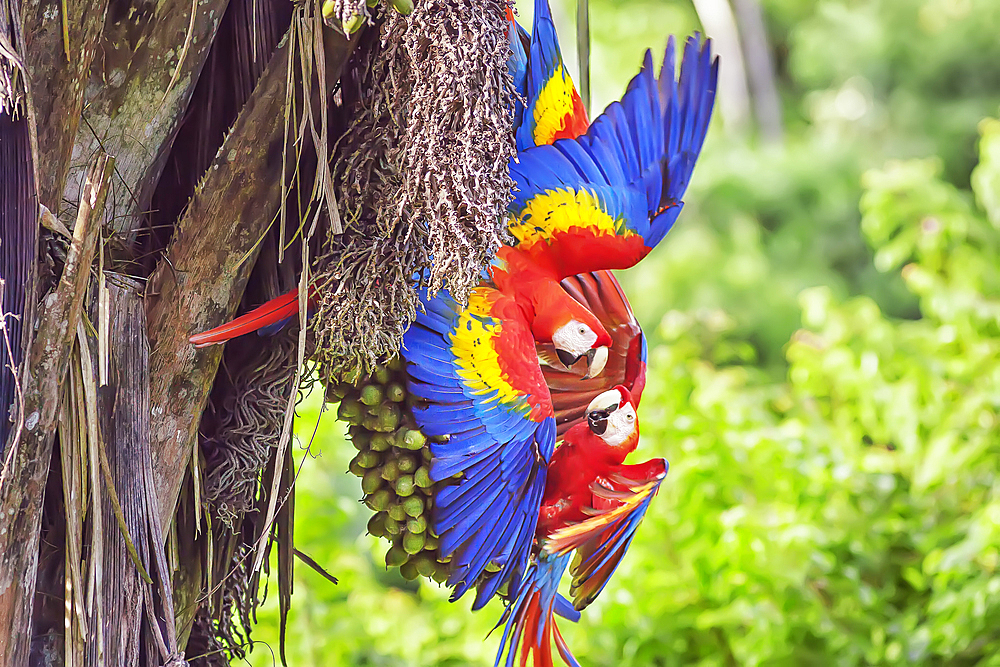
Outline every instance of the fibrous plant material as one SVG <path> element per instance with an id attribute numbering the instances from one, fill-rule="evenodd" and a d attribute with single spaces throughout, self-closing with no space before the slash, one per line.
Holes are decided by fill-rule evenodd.
<path id="1" fill-rule="evenodd" d="M 37 247 L 39 209 L 36 190 L 35 157 L 32 147 L 32 126 L 21 57 L 24 50 L 19 4 L 0 0 L 0 319 L 0 448 L 0 469 L 4 466 L 7 441 L 19 416 L 10 407 L 20 405 L 20 390 L 16 374 L 22 363 L 31 328 L 22 325 L 33 320 L 33 270 Z"/>
<path id="2" fill-rule="evenodd" d="M 365 38 L 342 82 L 343 112 L 351 120 L 334 153 L 334 181 L 346 233 L 329 236 L 316 265 L 319 304 L 315 327 L 318 357 L 329 367 L 352 367 L 361 362 L 367 367 L 395 352 L 418 307 L 417 277 L 426 282 L 431 294 L 444 286 L 462 302 L 505 237 L 504 215 L 513 187 L 506 165 L 515 152 L 511 127 L 513 88 L 506 64 L 510 53 L 503 0 L 428 0 L 417 5 L 409 17 L 387 10 Z"/>
<path id="3" fill-rule="evenodd" d="M 27 659 L 31 636 L 22 629 L 29 627 L 33 608 L 42 502 L 58 415 L 59 393 L 69 365 L 70 351 L 80 317 L 100 229 L 99 219 L 103 211 L 114 160 L 103 153 L 98 155 L 88 174 L 81 199 L 72 245 L 57 288 L 48 299 L 38 325 L 37 334 L 27 357 L 23 395 L 24 428 L 12 442 L 7 462 L 0 477 L 0 511 L 14 518 L 0 533 L 0 664 L 20 664 Z"/>
<path id="4" fill-rule="evenodd" d="M 219 519 L 230 526 L 234 519 L 252 509 L 258 493 L 260 475 L 278 441 L 291 392 L 296 360 L 296 332 L 287 330 L 261 344 L 256 345 L 253 354 L 228 370 L 233 390 L 225 392 L 224 403 L 209 409 L 220 417 L 217 426 L 201 443 L 206 459 L 205 482 L 206 500 Z"/>

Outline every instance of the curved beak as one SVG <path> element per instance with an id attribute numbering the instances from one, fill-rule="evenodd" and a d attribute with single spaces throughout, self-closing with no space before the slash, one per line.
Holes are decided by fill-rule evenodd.
<path id="1" fill-rule="evenodd" d="M 591 411 L 587 416 L 588 425 L 590 429 L 594 434 L 599 436 L 604 434 L 607 428 L 607 422 L 610 415 L 618 406 L 614 405 L 606 409 Z"/>
<path id="2" fill-rule="evenodd" d="M 586 353 L 587 363 L 587 372 L 584 378 L 592 378 L 601 374 L 605 367 L 608 360 L 609 350 L 607 346 L 602 346 L 597 348 L 593 348 Z"/>

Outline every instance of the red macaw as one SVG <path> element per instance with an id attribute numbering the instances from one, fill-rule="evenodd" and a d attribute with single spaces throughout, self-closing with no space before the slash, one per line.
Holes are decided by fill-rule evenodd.
<path id="1" fill-rule="evenodd" d="M 449 583 L 457 599 L 474 586 L 478 589 L 473 608 L 480 608 L 505 582 L 518 583 L 528 559 L 548 469 L 556 442 L 555 409 L 542 369 L 535 361 L 537 337 L 531 322 L 538 314 L 513 292 L 525 275 L 531 277 L 534 294 L 562 292 L 558 281 L 586 271 L 632 266 L 660 240 L 676 218 L 693 164 L 703 142 L 713 102 L 717 70 L 708 43 L 694 37 L 687 42 L 678 85 L 675 79 L 673 39 L 669 43 L 659 82 L 653 76 L 649 52 L 642 70 L 631 82 L 621 103 L 612 104 L 583 136 L 527 149 L 511 167 L 520 189 L 512 205 L 511 226 L 519 245 L 501 249 L 493 273 L 496 284 L 477 287 L 464 311 L 444 292 L 431 300 L 404 337 L 402 355 L 407 360 L 411 393 L 425 402 L 412 408 L 417 423 L 429 436 L 449 436 L 446 442 L 431 443 L 433 481 L 460 475 L 458 482 L 440 491 L 435 498 L 434 531 L 441 537 L 440 554 L 453 559 Z"/>
<path id="2" fill-rule="evenodd" d="M 520 644 L 522 666 L 532 654 L 535 667 L 553 667 L 553 642 L 565 663 L 579 667 L 555 624 L 555 612 L 576 621 L 581 611 L 600 594 L 627 550 L 637 528 L 668 470 L 667 462 L 658 458 L 639 465 L 624 465 L 624 460 L 638 445 L 639 432 L 635 408 L 637 403 L 625 387 L 619 386 L 596 397 L 587 408 L 587 420 L 572 426 L 551 459 L 530 562 L 518 586 L 513 589 L 500 623 L 505 625 L 496 664 L 513 665 Z M 558 585 L 574 550 L 578 557 L 570 568 L 573 578 L 570 591 L 576 614 L 566 611 L 567 605 L 558 594 Z"/>
<path id="3" fill-rule="evenodd" d="M 669 42 L 658 82 L 654 77 L 651 55 L 647 50 L 641 73 L 632 79 L 621 102 L 612 103 L 583 136 L 522 150 L 510 169 L 518 190 L 509 208 L 512 216 L 508 227 L 516 239 L 515 249 L 542 271 L 547 271 L 558 279 L 592 270 L 629 268 L 650 252 L 671 228 L 684 204 L 682 200 L 707 131 L 715 95 L 718 65 L 711 57 L 710 41 L 697 36 L 687 39 L 678 83 L 674 78 L 674 42 Z"/>
<path id="4" fill-rule="evenodd" d="M 599 319 L 612 338 L 608 361 L 603 372 L 588 378 L 586 365 L 578 364 L 567 367 L 559 361 L 552 345 L 536 343 L 536 352 L 542 364 L 542 373 L 551 395 L 557 426 L 557 434 L 561 436 L 585 417 L 587 405 L 593 397 L 619 384 L 626 385 L 637 405 L 645 384 L 647 351 L 645 337 L 621 287 L 610 270 L 570 276 L 559 283 L 570 296 L 582 304 Z"/>

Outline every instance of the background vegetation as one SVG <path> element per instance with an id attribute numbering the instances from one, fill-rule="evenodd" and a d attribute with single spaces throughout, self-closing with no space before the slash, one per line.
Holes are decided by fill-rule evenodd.
<path id="1" fill-rule="evenodd" d="M 622 568 L 579 625 L 563 624 L 563 632 L 584 665 L 887 664 L 1000 664 L 1000 429 L 1000 121 L 994 120 L 1000 100 L 1000 4 L 990 0 L 762 0 L 781 104 L 784 137 L 770 143 L 718 116 L 679 225 L 655 253 L 621 279 L 651 340 L 649 384 L 641 407 L 642 457 L 666 456 L 671 472 Z M 406 582 L 381 564 L 385 546 L 364 534 L 367 517 L 356 479 L 344 473 L 354 449 L 343 441 L 343 428 L 327 413 L 301 469 L 296 500 L 296 545 L 341 579 L 335 587 L 305 567 L 297 568 L 287 648 L 291 665 L 492 665 L 499 636 L 485 637 L 501 612 L 498 605 L 474 615 L 433 584 Z M 617 97 L 648 46 L 660 51 L 666 34 L 698 30 L 698 14 L 688 1 L 592 0 L 594 109 Z M 271 665 L 277 648 L 277 603 L 272 597 L 260 616 L 252 664 Z M 315 396 L 301 408 L 300 439 L 308 443 L 320 407 Z M 560 28 L 571 61 L 572 25 Z M 567 19 L 574 9 L 554 3 Z"/>

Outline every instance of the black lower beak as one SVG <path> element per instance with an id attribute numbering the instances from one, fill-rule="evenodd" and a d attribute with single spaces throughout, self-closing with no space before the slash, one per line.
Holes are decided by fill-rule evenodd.
<path id="1" fill-rule="evenodd" d="M 596 410 L 589 413 L 588 412 L 587 419 L 590 430 L 596 435 L 603 435 L 607 428 L 607 420 L 614 408 L 615 407 L 603 410 Z"/>
<path id="2" fill-rule="evenodd" d="M 571 354 L 571 353 L 561 349 L 557 349 L 556 353 L 561 363 L 562 363 L 567 367 L 569 367 L 576 363 L 583 355 L 579 355 L 575 356 Z"/>

